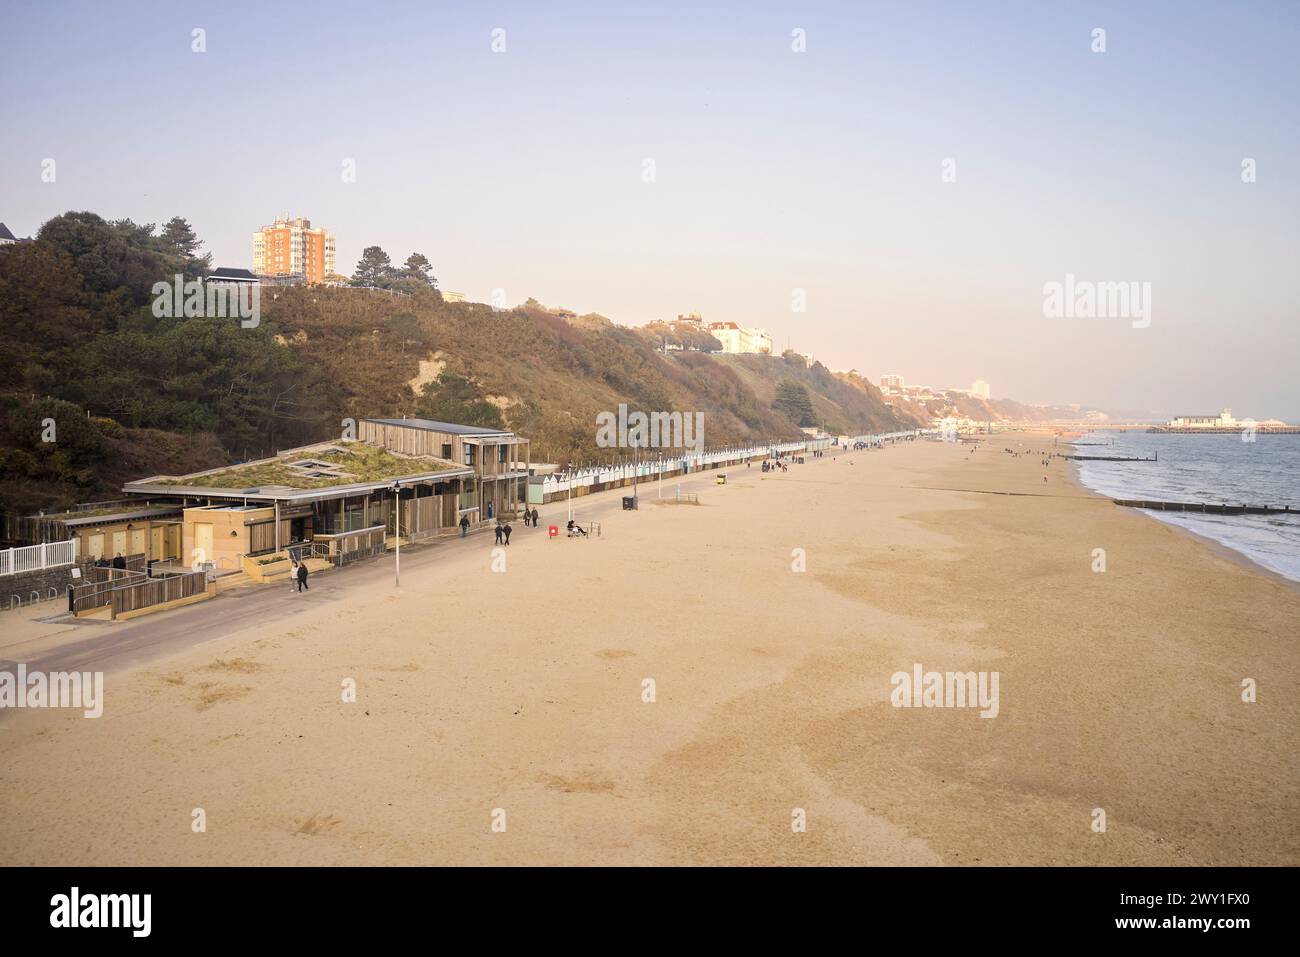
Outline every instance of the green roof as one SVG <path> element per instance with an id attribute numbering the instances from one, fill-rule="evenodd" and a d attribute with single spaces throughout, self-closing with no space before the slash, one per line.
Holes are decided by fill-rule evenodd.
<path id="1" fill-rule="evenodd" d="M 282 453 L 274 459 L 246 463 L 215 471 L 152 481 L 149 485 L 233 489 L 251 489 L 261 487 L 285 487 L 297 490 L 310 490 L 339 486 L 383 481 L 411 475 L 426 474 L 458 468 L 453 463 L 430 457 L 404 456 L 360 442 L 341 442 L 330 445 L 304 448 Z"/>

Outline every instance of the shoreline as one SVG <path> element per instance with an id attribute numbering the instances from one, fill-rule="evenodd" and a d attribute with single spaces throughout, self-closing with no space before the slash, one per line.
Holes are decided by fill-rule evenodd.
<path id="1" fill-rule="evenodd" d="M 1217 556 L 1287 587 L 1300 596 L 1300 581 L 1295 580 L 1261 563 L 1246 553 L 1238 550 L 1218 540 L 1176 523 L 1163 521 L 1145 509 L 1128 509 L 1163 527 L 1172 529 L 1199 542 Z M 1067 470 L 1071 480 L 1077 488 L 1090 495 L 1114 503 L 1111 496 L 1093 489 L 1082 481 L 1080 464 L 1067 459 Z"/>

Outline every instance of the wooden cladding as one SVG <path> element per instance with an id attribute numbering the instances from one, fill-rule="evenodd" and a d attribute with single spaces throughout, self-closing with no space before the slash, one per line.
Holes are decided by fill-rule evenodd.
<path id="1" fill-rule="evenodd" d="M 490 435 L 468 435 L 362 420 L 358 425 L 358 439 L 401 454 L 432 457 L 471 467 L 480 475 L 490 477 L 502 475 L 509 471 L 512 462 L 527 462 L 529 457 L 529 443 L 505 432 L 499 439 Z"/>
<path id="2" fill-rule="evenodd" d="M 126 584 L 114 588 L 111 593 L 111 617 L 149 606 L 195 596 L 206 591 L 207 587 L 205 572 L 192 572 Z"/>

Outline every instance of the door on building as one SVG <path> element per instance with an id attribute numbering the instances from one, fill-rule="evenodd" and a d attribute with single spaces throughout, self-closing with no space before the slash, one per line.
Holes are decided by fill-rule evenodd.
<path id="1" fill-rule="evenodd" d="M 213 560 L 213 523 L 194 523 L 194 551 L 191 557 L 191 563 Z"/>
<path id="2" fill-rule="evenodd" d="M 148 559 L 159 560 L 169 557 L 165 554 L 164 544 L 164 526 L 153 526 L 150 530 L 150 549 L 148 555 Z"/>
<path id="3" fill-rule="evenodd" d="M 125 530 L 112 532 L 112 557 L 116 557 L 119 555 L 127 555 L 127 535 Z"/>
<path id="4" fill-rule="evenodd" d="M 89 554 L 93 559 L 98 560 L 104 556 L 104 551 L 105 537 L 103 533 L 89 535 L 88 542 L 88 548 Z"/>
<path id="5" fill-rule="evenodd" d="M 130 550 L 128 554 L 144 554 L 146 551 L 146 529 L 132 529 L 130 532 Z"/>

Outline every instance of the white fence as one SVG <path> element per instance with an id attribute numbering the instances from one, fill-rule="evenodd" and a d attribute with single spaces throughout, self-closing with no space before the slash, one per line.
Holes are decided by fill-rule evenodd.
<path id="1" fill-rule="evenodd" d="M 657 477 L 661 472 L 668 473 L 686 469 L 691 472 L 719 463 L 767 456 L 777 453 L 788 453 L 806 450 L 813 440 L 805 440 L 758 446 L 721 449 L 701 454 L 682 454 L 651 461 L 578 469 L 569 474 L 559 473 L 547 476 L 543 483 L 543 495 L 568 491 L 571 487 L 576 488 L 614 482 L 635 477 L 643 479 Z M 910 430 L 877 435 L 866 435 L 855 437 L 854 441 L 861 440 L 876 445 L 883 441 L 920 435 L 932 430 Z"/>
<path id="2" fill-rule="evenodd" d="M 0 551 L 0 575 L 4 575 L 35 571 L 75 563 L 77 556 L 77 539 L 16 548 Z"/>

